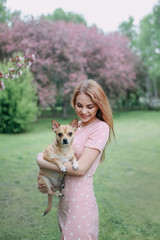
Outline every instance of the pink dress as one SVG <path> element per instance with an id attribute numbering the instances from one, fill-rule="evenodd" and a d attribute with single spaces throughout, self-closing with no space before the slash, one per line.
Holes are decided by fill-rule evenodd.
<path id="1" fill-rule="evenodd" d="M 109 129 L 108 125 L 104 122 L 98 119 L 95 120 L 95 121 L 88 125 L 84 127 L 80 127 L 77 129 L 73 144 L 74 149 L 77 159 L 79 159 L 84 148 L 87 147 L 97 149 L 100 151 L 99 155 L 85 175 L 81 177 L 77 176 L 66 176 L 65 181 L 65 187 L 62 191 L 64 196 L 60 199 L 58 209 L 58 219 L 61 235 L 61 240 L 98 240 L 99 224 L 99 220 L 98 209 L 93 189 L 93 175 L 95 172 L 99 163 L 102 152 L 105 146 L 108 139 L 109 133 Z"/>

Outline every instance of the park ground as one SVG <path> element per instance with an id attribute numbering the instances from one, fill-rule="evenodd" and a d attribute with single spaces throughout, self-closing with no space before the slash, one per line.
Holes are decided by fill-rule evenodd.
<path id="1" fill-rule="evenodd" d="M 106 158 L 102 164 L 100 164 L 94 177 L 94 188 L 99 208 L 100 218 L 100 229 L 99 240 L 158 240 L 160 235 L 160 183 L 159 179 L 160 165 L 160 111 L 132 111 L 128 112 L 114 112 L 114 123 L 116 136 L 106 149 Z M 59 240 L 59 234 L 57 218 L 57 209 L 58 199 L 54 197 L 52 210 L 47 216 L 42 217 L 43 212 L 47 204 L 47 196 L 39 193 L 37 189 L 37 179 L 38 167 L 35 160 L 37 153 L 43 150 L 52 140 L 54 135 L 51 129 L 51 118 L 41 118 L 34 124 L 29 132 L 21 134 L 0 134 L 0 236 L 0 240 Z M 67 123 L 71 121 L 71 118 L 66 120 L 56 119 L 61 123 Z"/>

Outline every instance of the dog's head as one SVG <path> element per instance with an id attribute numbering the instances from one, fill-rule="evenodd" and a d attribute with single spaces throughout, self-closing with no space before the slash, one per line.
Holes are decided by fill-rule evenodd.
<path id="1" fill-rule="evenodd" d="M 52 128 L 53 130 L 56 134 L 56 139 L 57 143 L 61 146 L 66 147 L 72 143 L 74 136 L 76 129 L 77 131 L 78 125 L 78 121 L 79 120 L 75 119 L 69 124 L 67 125 L 60 125 L 56 120 L 52 120 Z"/>

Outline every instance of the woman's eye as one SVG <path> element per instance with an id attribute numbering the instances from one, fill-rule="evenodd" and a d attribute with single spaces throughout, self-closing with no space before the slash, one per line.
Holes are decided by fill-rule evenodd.
<path id="1" fill-rule="evenodd" d="M 62 133 L 59 133 L 58 136 L 61 137 L 62 135 Z"/>
<path id="2" fill-rule="evenodd" d="M 90 109 L 94 108 L 95 105 L 90 105 L 89 104 L 88 109 Z"/>
<path id="3" fill-rule="evenodd" d="M 72 132 L 69 132 L 68 135 L 71 136 L 72 136 Z"/>
<path id="4" fill-rule="evenodd" d="M 77 106 L 78 108 L 83 107 L 81 105 L 77 104 Z"/>

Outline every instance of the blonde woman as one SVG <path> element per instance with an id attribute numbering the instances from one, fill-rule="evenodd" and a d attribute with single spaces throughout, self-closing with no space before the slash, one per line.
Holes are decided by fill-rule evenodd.
<path id="1" fill-rule="evenodd" d="M 86 80 L 77 87 L 74 92 L 71 103 L 74 108 L 76 113 L 80 120 L 73 143 L 74 151 L 79 163 L 79 167 L 77 171 L 73 170 L 70 163 L 65 163 L 67 170 L 67 174 L 65 180 L 65 187 L 62 191 L 64 196 L 60 198 L 58 210 L 58 221 L 61 234 L 61 240 L 97 240 L 99 231 L 99 220 L 98 209 L 93 189 L 93 176 L 100 162 L 104 156 L 105 147 L 107 143 L 111 138 L 111 134 L 114 134 L 113 121 L 111 109 L 107 98 L 103 90 L 99 84 L 93 80 Z M 55 165 L 43 160 L 42 153 L 39 153 L 37 157 L 37 162 L 40 167 L 52 169 L 59 172 L 59 170 Z M 39 186 L 40 190 L 43 186 Z"/>

